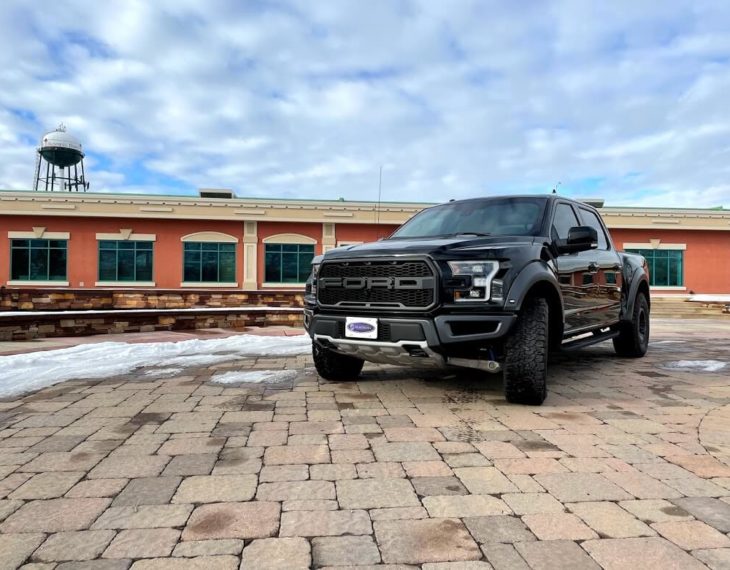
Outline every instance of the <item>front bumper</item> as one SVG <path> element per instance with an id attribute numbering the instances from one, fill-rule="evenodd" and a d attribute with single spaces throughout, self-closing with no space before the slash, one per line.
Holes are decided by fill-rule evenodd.
<path id="1" fill-rule="evenodd" d="M 447 314 L 429 318 L 390 317 L 378 318 L 378 338 L 373 340 L 353 339 L 345 336 L 345 315 L 319 314 L 305 308 L 305 327 L 313 340 L 340 353 L 358 357 L 371 362 L 402 365 L 441 366 L 448 364 L 450 352 L 454 352 L 460 343 L 488 343 L 508 334 L 517 316 L 510 313 L 477 315 Z"/>

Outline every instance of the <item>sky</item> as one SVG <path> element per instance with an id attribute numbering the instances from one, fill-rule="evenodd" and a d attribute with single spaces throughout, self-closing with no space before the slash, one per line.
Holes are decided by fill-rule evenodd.
<path id="1" fill-rule="evenodd" d="M 231 188 L 240 196 L 260 197 L 376 200 L 382 167 L 382 200 L 428 202 L 500 194 L 557 192 L 576 198 L 604 198 L 609 206 L 730 207 L 730 2 L 693 0 L 656 3 L 642 0 L 597 1 L 371 0 L 264 1 L 180 0 L 83 2 L 3 0 L 0 9 L 0 189 L 31 189 L 36 148 L 42 135 L 62 122 L 84 144 L 86 172 L 92 191 L 195 195 L 198 188 Z"/>

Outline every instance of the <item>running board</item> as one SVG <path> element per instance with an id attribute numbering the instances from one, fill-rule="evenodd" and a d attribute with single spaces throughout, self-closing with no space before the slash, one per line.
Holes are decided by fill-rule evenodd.
<path id="1" fill-rule="evenodd" d="M 562 351 L 567 352 L 580 349 L 585 347 L 618 337 L 620 333 L 619 331 L 612 330 L 602 333 L 594 333 L 586 337 L 582 337 L 578 339 L 562 344 L 560 348 Z"/>

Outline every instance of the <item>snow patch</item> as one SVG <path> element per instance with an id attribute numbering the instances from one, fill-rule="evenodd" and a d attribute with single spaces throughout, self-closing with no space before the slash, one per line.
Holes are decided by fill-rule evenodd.
<path id="1" fill-rule="evenodd" d="M 681 360 L 679 361 L 670 362 L 665 365 L 666 368 L 685 370 L 696 370 L 710 372 L 714 372 L 724 369 L 727 363 L 716 360 Z"/>
<path id="2" fill-rule="evenodd" d="M 172 376 L 181 372 L 181 368 L 156 368 L 154 369 L 147 370 L 144 372 L 144 376 L 150 376 L 165 377 Z"/>
<path id="3" fill-rule="evenodd" d="M 73 379 L 102 379 L 130 373 L 139 368 L 153 366 L 157 367 L 180 368 L 191 366 L 206 366 L 252 356 L 292 356 L 311 352 L 311 340 L 307 335 L 281 336 L 236 335 L 231 337 L 211 339 L 194 339 L 178 342 L 138 343 L 106 342 L 80 345 L 68 348 L 14 355 L 0 356 L 0 398 L 42 388 Z"/>
<path id="4" fill-rule="evenodd" d="M 292 380 L 297 376 L 298 372 L 294 370 L 253 370 L 249 371 L 235 371 L 217 374 L 212 377 L 211 381 L 215 383 L 225 384 L 244 383 L 272 383 L 283 382 Z"/>

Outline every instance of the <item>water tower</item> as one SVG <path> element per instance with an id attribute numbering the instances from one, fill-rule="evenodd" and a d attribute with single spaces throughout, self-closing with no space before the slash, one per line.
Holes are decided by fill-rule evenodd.
<path id="1" fill-rule="evenodd" d="M 85 191 L 90 187 L 85 178 L 82 145 L 75 137 L 67 133 L 64 125 L 60 124 L 57 129 L 44 135 L 40 145 L 37 150 L 34 190 L 51 191 Z"/>

